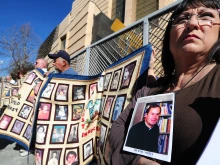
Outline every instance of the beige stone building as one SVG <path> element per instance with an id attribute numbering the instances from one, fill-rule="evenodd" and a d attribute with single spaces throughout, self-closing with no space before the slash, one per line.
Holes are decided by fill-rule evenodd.
<path id="1" fill-rule="evenodd" d="M 70 55 L 74 55 L 78 51 L 90 45 L 94 42 L 114 32 L 110 28 L 112 22 L 117 18 L 126 26 L 161 8 L 175 1 L 176 0 L 75 0 L 72 4 L 72 9 L 70 12 L 48 37 L 42 45 L 39 50 L 39 54 L 44 57 L 49 53 L 56 53 L 59 49 L 66 50 Z M 101 25 L 104 28 L 100 29 Z M 51 64 L 49 67 L 52 69 Z M 47 58 L 49 62 L 52 62 Z M 96 33 L 97 30 L 99 34 Z"/>

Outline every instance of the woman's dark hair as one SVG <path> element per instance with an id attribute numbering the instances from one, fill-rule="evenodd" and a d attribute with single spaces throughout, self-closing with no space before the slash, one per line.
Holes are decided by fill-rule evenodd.
<path id="1" fill-rule="evenodd" d="M 19 75 L 22 74 L 24 75 L 28 72 L 24 70 L 21 70 L 17 72 L 17 79 L 20 79 Z"/>
<path id="2" fill-rule="evenodd" d="M 176 8 L 171 16 L 170 22 L 169 20 L 164 36 L 161 60 L 162 62 L 162 66 L 164 70 L 164 77 L 163 81 L 161 81 L 164 86 L 169 84 L 170 83 L 171 83 L 173 75 L 175 74 L 174 61 L 173 57 L 170 50 L 170 30 L 172 27 L 172 20 L 173 18 L 189 8 L 196 8 L 202 6 L 209 8 L 218 9 L 220 8 L 220 3 L 216 0 L 183 0 L 183 2 L 179 4 L 177 8 Z M 210 56 L 208 57 L 212 58 L 214 53 L 220 48 L 218 44 L 217 45 L 216 43 L 210 51 Z M 217 42 L 218 43 L 220 42 L 220 40 L 219 39 Z M 214 60 L 216 58 L 215 56 Z"/>
<path id="3" fill-rule="evenodd" d="M 218 40 L 214 45 L 210 51 L 209 57 L 209 61 L 213 61 L 213 60 L 217 62 L 215 63 L 220 63 L 220 40 L 219 38 Z M 218 37 L 220 38 L 220 36 Z"/>

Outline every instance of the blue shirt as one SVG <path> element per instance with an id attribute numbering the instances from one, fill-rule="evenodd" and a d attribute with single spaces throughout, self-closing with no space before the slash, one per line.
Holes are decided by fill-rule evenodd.
<path id="1" fill-rule="evenodd" d="M 73 68 L 68 68 L 68 69 L 62 72 L 61 74 L 67 74 L 74 75 L 78 75 L 77 72 L 75 72 Z"/>

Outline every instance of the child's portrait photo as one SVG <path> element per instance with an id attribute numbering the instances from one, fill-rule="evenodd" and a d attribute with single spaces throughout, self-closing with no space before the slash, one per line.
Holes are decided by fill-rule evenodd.
<path id="1" fill-rule="evenodd" d="M 36 132 L 37 130 L 36 137 L 36 143 L 44 144 L 45 142 L 46 135 L 47 133 L 47 129 L 48 125 L 37 125 Z"/>
<path id="2" fill-rule="evenodd" d="M 122 78 L 121 88 L 123 88 L 127 87 L 125 88 L 129 87 L 130 83 L 133 73 L 136 63 L 132 62 L 134 63 L 130 63 L 129 65 L 125 66 L 124 71 Z"/>
<path id="3" fill-rule="evenodd" d="M 55 100 L 60 101 L 67 101 L 68 99 L 68 89 L 69 85 L 65 84 L 59 84 L 57 88 L 56 94 L 54 95 L 56 95 Z"/>
<path id="4" fill-rule="evenodd" d="M 66 130 L 66 125 L 54 125 L 52 131 L 51 139 L 51 143 L 62 143 L 60 144 L 64 143 L 65 134 L 64 134 Z"/>
<path id="5" fill-rule="evenodd" d="M 28 102 L 33 103 L 34 103 L 34 97 L 35 99 L 34 90 L 33 88 L 29 94 L 28 98 L 27 99 Z"/>
<path id="6" fill-rule="evenodd" d="M 70 130 L 67 142 L 69 143 L 73 143 L 78 142 L 78 126 L 80 125 L 76 124 L 72 124 L 70 128 Z"/>
<path id="7" fill-rule="evenodd" d="M 47 161 L 47 165 L 59 165 L 60 163 L 59 164 L 60 158 L 61 150 L 55 149 L 49 149 Z"/>
<path id="8" fill-rule="evenodd" d="M 11 96 L 17 96 L 19 88 L 15 87 L 14 86 L 11 90 L 12 92 Z"/>
<path id="9" fill-rule="evenodd" d="M 53 83 L 48 83 L 47 86 L 43 92 L 41 97 L 50 99 L 51 98 L 51 94 L 54 88 L 55 84 Z"/>
<path id="10" fill-rule="evenodd" d="M 66 149 L 65 153 L 64 162 L 65 165 L 80 165 L 79 152 L 79 148 L 77 147 L 78 148 L 74 148 Z"/>
<path id="11" fill-rule="evenodd" d="M 83 160 L 85 160 L 91 156 L 92 154 L 93 156 L 93 139 L 90 140 L 84 144 L 83 145 Z"/>
<path id="12" fill-rule="evenodd" d="M 26 119 L 28 118 L 30 113 L 32 109 L 32 107 L 26 104 L 24 104 L 21 109 L 18 115 L 18 116 L 23 118 Z"/>
<path id="13" fill-rule="evenodd" d="M 40 105 L 39 106 L 38 119 L 41 120 L 49 120 L 50 116 L 51 107 L 51 103 L 49 103 L 42 102 L 38 104 Z"/>
<path id="14" fill-rule="evenodd" d="M 90 84 L 89 87 L 89 98 L 90 98 L 96 94 L 97 92 L 97 83 L 93 83 L 95 84 Z"/>
<path id="15" fill-rule="evenodd" d="M 18 134 L 20 134 L 21 131 L 24 125 L 24 122 L 17 120 L 16 120 L 13 127 L 12 128 L 11 132 Z"/>
<path id="16" fill-rule="evenodd" d="M 39 79 L 36 79 L 39 81 L 35 81 L 34 92 L 35 95 L 37 95 L 41 86 L 41 85 L 43 81 Z"/>
<path id="17" fill-rule="evenodd" d="M 121 69 L 120 69 L 116 71 L 115 71 L 113 75 L 112 81 L 110 86 L 110 90 L 112 91 L 116 91 L 118 88 L 119 83 L 120 79 L 121 75 L 120 77 L 121 73 Z"/>
<path id="18" fill-rule="evenodd" d="M 24 136 L 27 140 L 29 140 L 32 134 L 32 127 L 29 125 L 28 125 L 25 131 Z"/>
<path id="19" fill-rule="evenodd" d="M 107 73 L 105 76 L 104 81 L 104 90 L 106 91 L 108 88 L 110 81 L 112 73 L 111 75 L 111 73 Z"/>
<path id="20" fill-rule="evenodd" d="M 82 113 L 84 109 L 84 104 L 74 104 L 72 105 L 73 109 L 72 108 L 73 111 L 72 116 L 73 114 L 72 119 L 73 120 L 79 120 L 81 117 Z"/>
<path id="21" fill-rule="evenodd" d="M 73 86 L 73 100 L 84 100 L 85 98 L 85 94 L 86 86 Z"/>
<path id="22" fill-rule="evenodd" d="M 112 115 L 112 121 L 115 121 L 121 113 L 124 107 L 125 99 L 126 99 L 126 95 L 118 95 L 115 102 Z"/>
<path id="23" fill-rule="evenodd" d="M 6 130 L 8 127 L 12 119 L 12 117 L 5 115 L 4 115 L 1 120 L 0 123 L 0 129 Z"/>
<path id="24" fill-rule="evenodd" d="M 105 107 L 103 113 L 103 118 L 108 119 L 109 119 L 111 110 L 112 104 L 114 100 L 114 97 L 116 96 L 108 96 L 108 98 L 106 100 Z"/>
<path id="25" fill-rule="evenodd" d="M 56 105 L 55 108 L 55 120 L 67 120 L 68 110 L 68 106 L 66 105 Z"/>
<path id="26" fill-rule="evenodd" d="M 34 72 L 31 72 L 28 76 L 26 80 L 25 79 L 25 83 L 32 84 L 33 80 L 35 79 L 36 75 Z"/>
<path id="27" fill-rule="evenodd" d="M 106 132 L 107 130 L 107 126 L 106 125 L 102 123 L 100 129 L 100 136 L 99 145 L 102 152 L 103 152 L 104 145 Z"/>

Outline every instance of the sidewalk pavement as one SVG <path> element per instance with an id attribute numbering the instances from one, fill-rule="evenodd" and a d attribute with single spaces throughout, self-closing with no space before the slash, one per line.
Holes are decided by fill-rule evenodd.
<path id="1" fill-rule="evenodd" d="M 33 154 L 30 154 L 29 157 L 29 164 L 27 163 L 28 157 L 21 157 L 19 153 L 19 149 L 15 142 L 10 141 L 5 139 L 0 139 L 0 165 L 35 165 L 34 163 L 34 159 L 35 159 Z"/>

